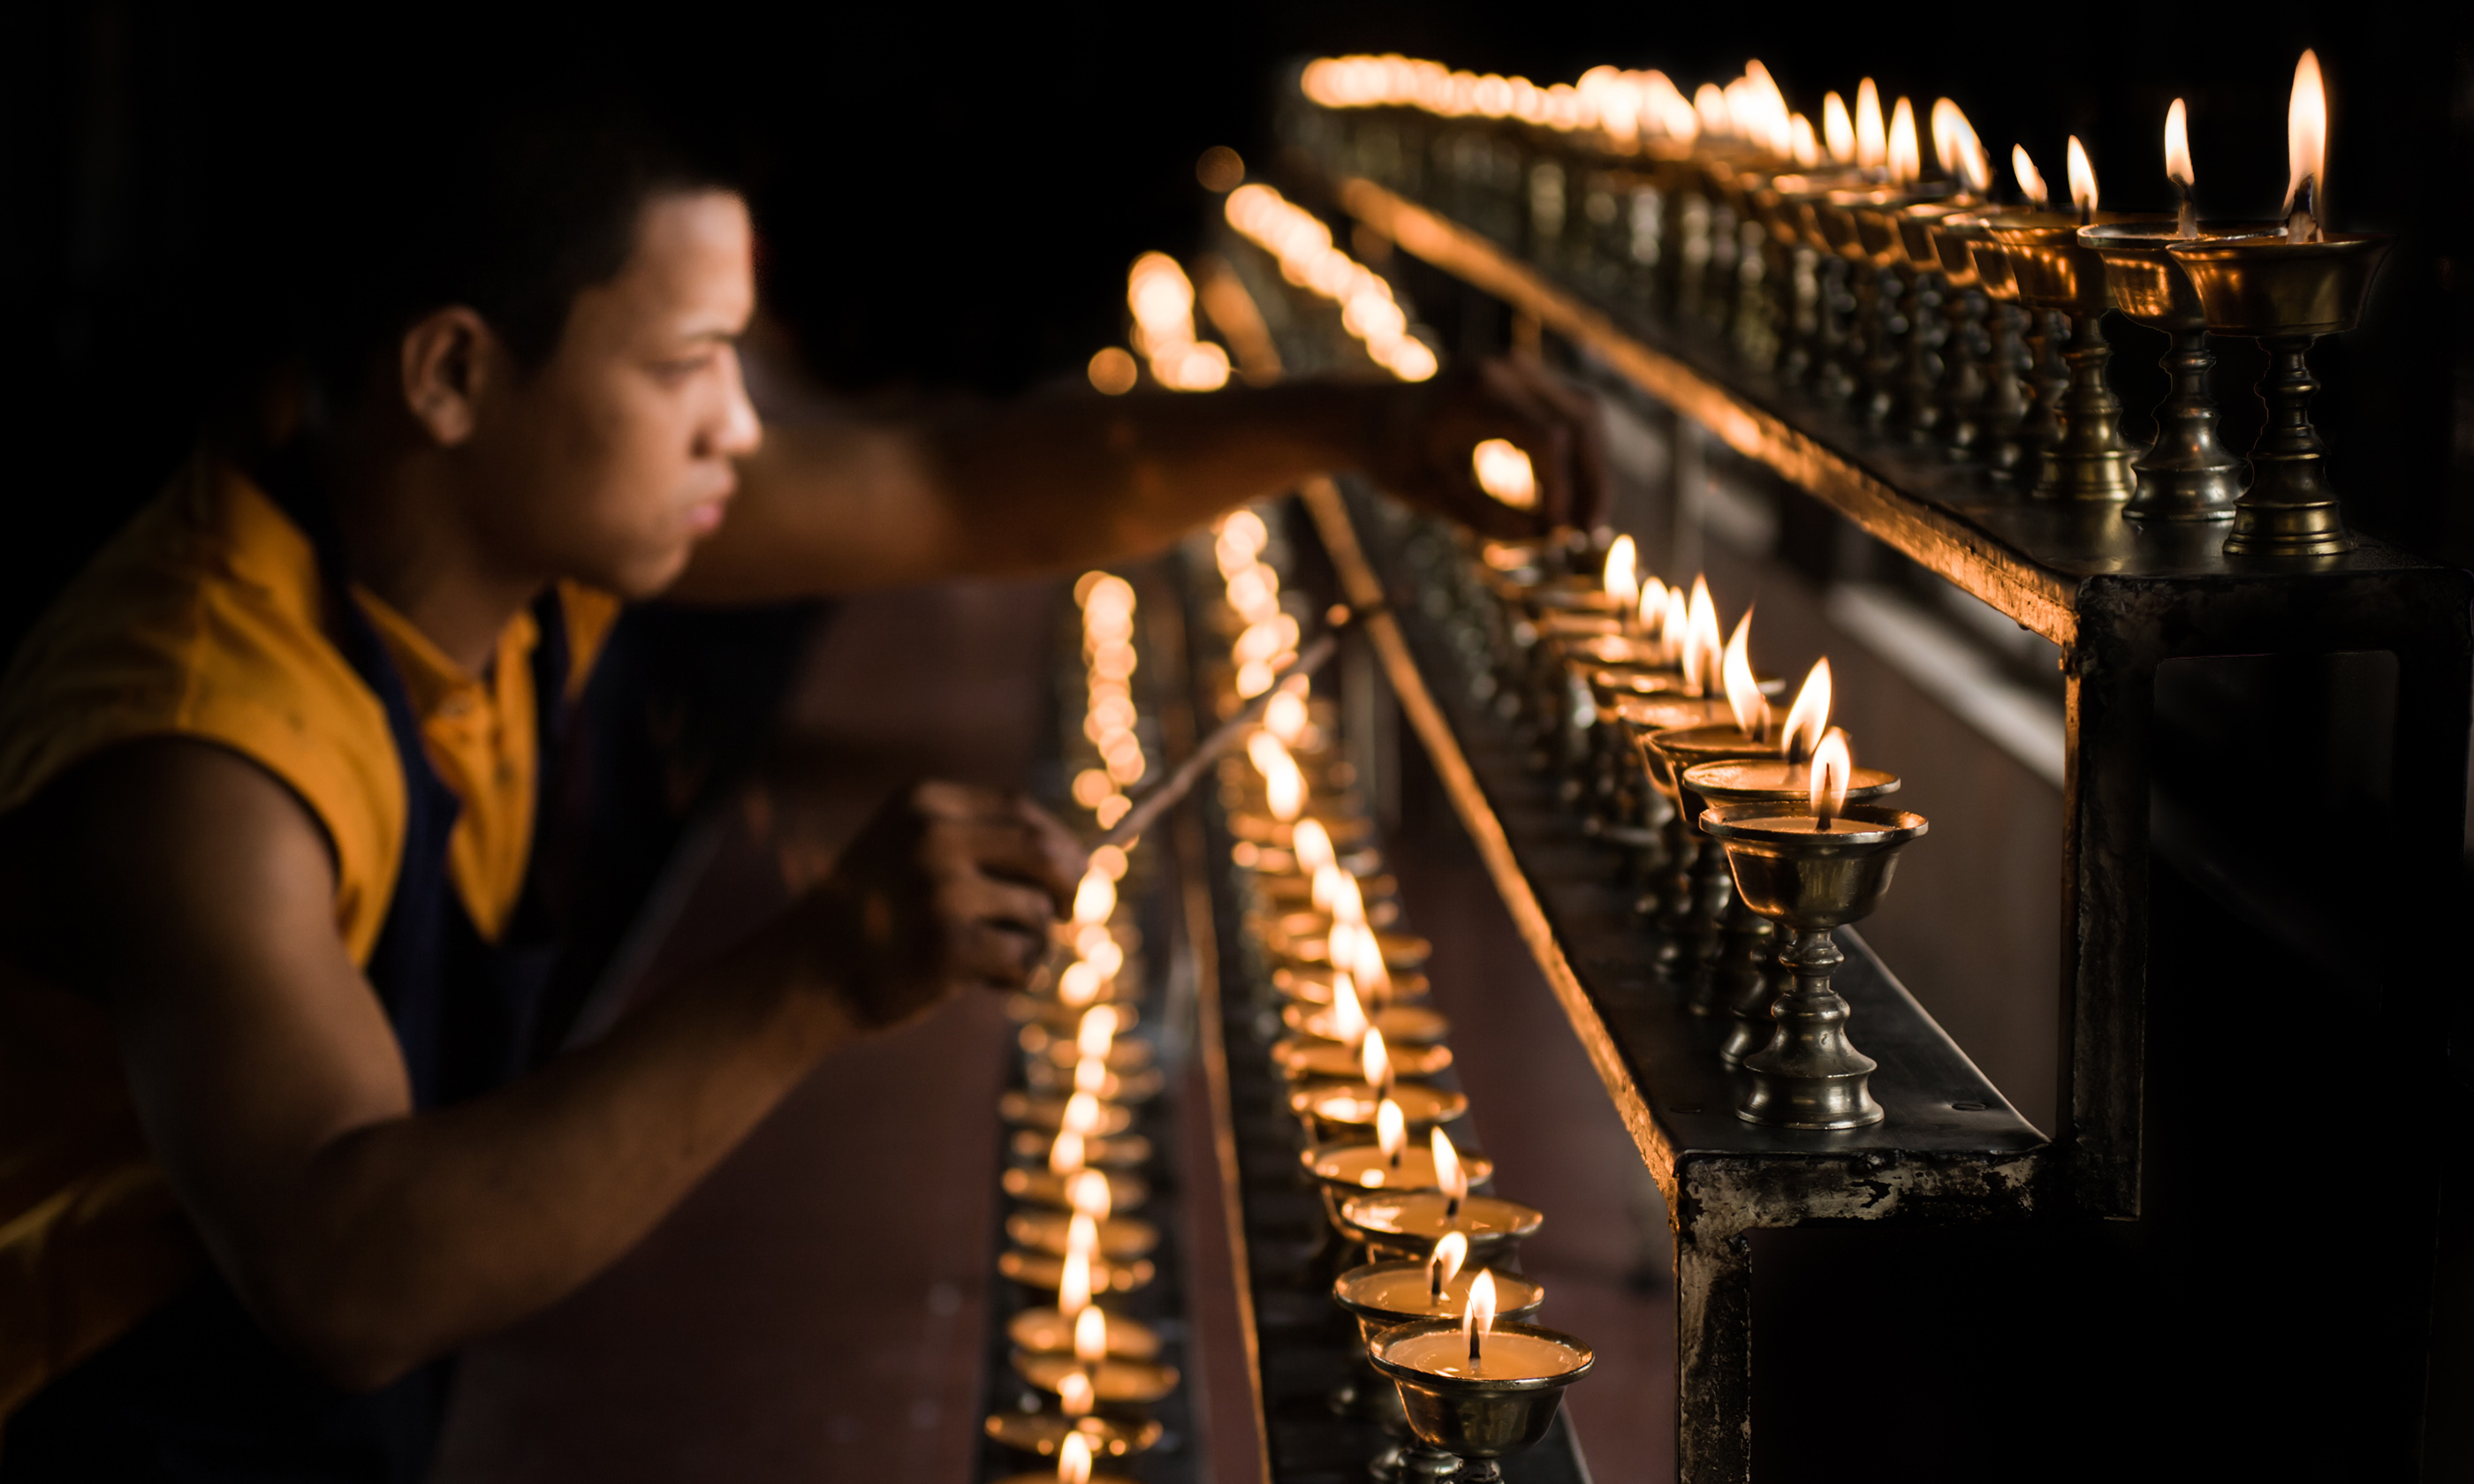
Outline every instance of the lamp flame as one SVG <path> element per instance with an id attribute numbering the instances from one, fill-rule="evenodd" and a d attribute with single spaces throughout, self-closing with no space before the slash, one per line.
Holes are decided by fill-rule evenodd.
<path id="1" fill-rule="evenodd" d="M 1074 1211 L 1091 1216 L 1095 1219 L 1104 1219 L 1112 1209 L 1112 1199 L 1107 1178 L 1100 1171 L 1085 1169 L 1071 1176 L 1067 1182 L 1068 1202 Z"/>
<path id="2" fill-rule="evenodd" d="M 1332 1023 L 1336 1039 L 1356 1049 L 1370 1029 L 1363 1008 L 1348 974 L 1336 971 L 1333 977 L 1334 994 Z"/>
<path id="3" fill-rule="evenodd" d="M 1085 1139 L 1082 1134 L 1070 1130 L 1061 1132 L 1053 1143 L 1049 1159 L 1049 1166 L 1052 1172 L 1061 1175 L 1069 1175 L 1083 1168 L 1086 1161 Z"/>
<path id="4" fill-rule="evenodd" d="M 1467 1345 L 1469 1361 L 1474 1365 L 1481 1359 L 1482 1340 L 1491 1332 L 1497 1305 L 1495 1287 L 1490 1271 L 1481 1271 L 1471 1285 L 1464 1316 L 1464 1334 Z"/>
<path id="5" fill-rule="evenodd" d="M 1072 1079 L 1077 1090 L 1089 1092 L 1096 1097 L 1107 1092 L 1110 1076 L 1104 1061 L 1094 1058 L 1081 1058 L 1077 1063 Z"/>
<path id="6" fill-rule="evenodd" d="M 1336 922 L 1363 926 L 1367 921 L 1363 896 L 1356 877 L 1335 867 L 1330 872 L 1329 899 L 1325 908 Z"/>
<path id="7" fill-rule="evenodd" d="M 1446 1233 L 1438 1239 L 1427 1264 L 1430 1298 L 1440 1302 L 1448 1284 L 1457 1275 L 1467 1260 L 1468 1246 L 1467 1235 L 1458 1230 Z"/>
<path id="8" fill-rule="evenodd" d="M 1738 623 L 1725 648 L 1723 665 L 1724 691 L 1738 730 L 1757 742 L 1765 740 L 1772 716 L 1748 659 L 1748 638 L 1752 611 L 1749 608 Z"/>
<path id="9" fill-rule="evenodd" d="M 1303 696 L 1296 689 L 1285 683 L 1271 697 L 1264 713 L 1264 729 L 1289 748 L 1297 747 L 1308 725 L 1308 712 Z"/>
<path id="10" fill-rule="evenodd" d="M 1440 1127 L 1431 1131 L 1431 1150 L 1436 1168 L 1437 1187 L 1446 1197 L 1446 1218 L 1457 1217 L 1462 1203 L 1467 1198 L 1469 1183 L 1466 1169 L 1458 1159 L 1456 1148 Z"/>
<path id="11" fill-rule="evenodd" d="M 1914 183 L 1922 175 L 1921 158 L 1914 111 L 1908 97 L 1901 96 L 1896 101 L 1891 119 L 1887 148 L 1887 162 L 1889 178 L 1894 183 L 1902 185 Z"/>
<path id="12" fill-rule="evenodd" d="M 1989 189 L 1991 181 L 1990 164 L 1980 141 L 1961 108 L 1951 98 L 1936 99 L 1930 115 L 1936 158 L 1945 172 L 1961 182 L 1967 192 L 1980 196 Z"/>
<path id="13" fill-rule="evenodd" d="M 1331 905 L 1336 889 L 1335 882 L 1343 874 L 1335 864 L 1322 866 L 1312 872 L 1310 893 L 1314 906 L 1328 913 L 1332 910 Z M 1301 832 L 1304 826 L 1302 822 L 1298 827 Z"/>
<path id="14" fill-rule="evenodd" d="M 1097 1132 L 1102 1117 L 1100 1104 L 1096 1096 L 1088 1091 L 1078 1091 L 1069 1098 L 1061 1118 L 1062 1131 L 1088 1137 Z"/>
<path id="15" fill-rule="evenodd" d="M 1284 823 L 1294 823 L 1302 812 L 1305 789 L 1302 775 L 1293 761 L 1266 777 L 1266 802 L 1274 819 Z"/>
<path id="16" fill-rule="evenodd" d="M 1717 616 L 1704 576 L 1696 575 L 1688 606 L 1688 618 L 1681 662 L 1687 695 L 1703 697 L 1717 680 L 1722 652 Z"/>
<path id="17" fill-rule="evenodd" d="M 2084 226 L 2092 220 L 2098 202 L 2098 181 L 2086 150 L 2076 135 L 2068 138 L 2066 166 L 2073 203 Z"/>
<path id="18" fill-rule="evenodd" d="M 1098 1252 L 1098 1231 L 1096 1219 L 1086 1213 L 1078 1212 L 1069 1221 L 1067 1247 L 1068 1255 L 1079 1253 L 1088 1256 Z"/>
<path id="19" fill-rule="evenodd" d="M 1363 1000 L 1378 1014 L 1390 1003 L 1393 986 L 1388 964 L 1385 960 L 1380 942 L 1370 929 L 1356 935 L 1353 953 L 1349 962 L 1355 984 L 1366 986 Z"/>
<path id="20" fill-rule="evenodd" d="M 2049 205 L 2050 190 L 2023 145 L 2014 145 L 2011 161 L 2015 178 L 2023 195 L 2029 204 L 2041 209 Z"/>
<path id="21" fill-rule="evenodd" d="M 1823 106 L 1823 132 L 1829 155 L 1833 163 L 1843 165 L 1856 162 L 1857 146 L 1855 129 L 1846 104 L 1842 96 L 1832 91 L 1825 94 Z"/>
<path id="22" fill-rule="evenodd" d="M 1515 509 L 1529 510 L 1537 504 L 1537 487 L 1534 467 L 1528 454 L 1509 441 L 1497 438 L 1481 441 L 1472 451 L 1472 470 L 1477 483 L 1488 495 Z"/>
<path id="23" fill-rule="evenodd" d="M 1859 81 L 1855 117 L 1856 164 L 1865 172 L 1880 172 L 1885 164 L 1886 139 L 1879 91 L 1873 80 L 1868 77 Z"/>
<path id="24" fill-rule="evenodd" d="M 1075 896 L 1073 914 L 1077 924 L 1099 924 L 1106 922 L 1114 912 L 1117 897 L 1115 885 L 1104 873 L 1090 869 L 1083 875 Z"/>
<path id="25" fill-rule="evenodd" d="M 2198 237 L 2193 166 L 2188 139 L 2186 102 L 2176 97 L 2170 107 L 2165 125 L 2164 147 L 2166 170 L 2169 180 L 2178 190 L 2179 203 L 2176 237 L 2189 241 Z"/>
<path id="26" fill-rule="evenodd" d="M 1369 1086 L 1380 1091 L 1388 1091 L 1393 1082 L 1393 1070 L 1379 1028 L 1370 1027 L 1361 1045 L 1360 1058 L 1361 1069 Z"/>
<path id="27" fill-rule="evenodd" d="M 1060 1002 L 1069 1007 L 1089 1006 L 1097 998 L 1103 984 L 1103 979 L 1095 966 L 1087 961 L 1078 960 L 1066 967 L 1059 977 L 1057 993 Z"/>
<path id="28" fill-rule="evenodd" d="M 1078 1054 L 1080 1059 L 1104 1061 L 1109 1053 L 1119 1023 L 1119 1016 L 1114 1006 L 1099 1005 L 1085 1011 L 1079 1023 L 1076 1040 Z"/>
<path id="29" fill-rule="evenodd" d="M 1336 865 L 1336 852 L 1326 829 L 1320 822 L 1308 819 L 1298 821 L 1293 831 L 1292 845 L 1298 866 L 1310 874 Z"/>
<path id="30" fill-rule="evenodd" d="M 1385 1156 L 1388 1163 L 1397 1169 L 1405 1153 L 1406 1141 L 1405 1119 L 1396 1102 L 1387 1096 L 1379 1100 L 1375 1123 L 1378 1147 Z"/>
<path id="31" fill-rule="evenodd" d="M 1808 759 L 1826 732 L 1832 701 L 1831 672 L 1826 657 L 1815 662 L 1788 711 L 1783 729 L 1782 745 L 1788 763 Z"/>
<path id="32" fill-rule="evenodd" d="M 1659 639 L 1660 650 L 1666 662 L 1680 665 L 1689 647 L 1690 625 L 1688 601 L 1686 591 L 1679 586 L 1667 590 L 1666 609 L 1661 618 Z"/>
<path id="33" fill-rule="evenodd" d="M 1603 569 L 1602 580 L 1604 591 L 1621 610 L 1630 610 L 1637 604 L 1639 590 L 1637 570 L 1637 546 L 1629 534 L 1617 536 L 1610 547 Z"/>
<path id="34" fill-rule="evenodd" d="M 2306 50 L 2298 60 L 2290 97 L 2288 126 L 2290 181 L 2284 207 L 2290 240 L 2305 242 L 2323 241 L 2322 228 L 2327 116 L 2324 84 L 2315 51 Z"/>
<path id="35" fill-rule="evenodd" d="M 1639 630 L 1644 634 L 1652 633 L 1663 618 L 1667 602 L 1668 590 L 1661 579 L 1652 574 L 1641 585 L 1637 611 Z"/>
<path id="36" fill-rule="evenodd" d="M 1107 1352 L 1107 1326 L 1105 1313 L 1094 1305 L 1084 1308 L 1075 1320 L 1073 1335 L 1074 1352 L 1078 1361 L 1087 1366 L 1096 1365 L 1104 1360 Z"/>
<path id="37" fill-rule="evenodd" d="M 1069 1316 L 1076 1315 L 1089 1306 L 1091 1300 L 1091 1275 L 1089 1251 L 1069 1251 L 1062 1263 L 1058 1301 L 1059 1312 Z"/>
<path id="38" fill-rule="evenodd" d="M 1844 730 L 1833 728 L 1829 730 L 1815 749 L 1811 765 L 1811 810 L 1820 829 L 1827 830 L 1832 819 L 1843 811 L 1852 770 L 1852 759 Z"/>
<path id="39" fill-rule="evenodd" d="M 1086 1484 L 1090 1476 L 1090 1454 L 1088 1442 L 1079 1430 L 1068 1434 L 1060 1446 L 1058 1476 L 1061 1484 Z M 1067 1418 L 1088 1417 L 1094 1407 L 1096 1398 L 1090 1377 L 1080 1370 L 1068 1372 L 1059 1384 L 1059 1410 Z"/>

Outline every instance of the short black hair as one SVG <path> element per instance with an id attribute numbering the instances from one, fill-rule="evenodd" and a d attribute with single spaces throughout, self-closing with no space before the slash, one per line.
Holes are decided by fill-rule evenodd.
<path id="1" fill-rule="evenodd" d="M 477 310 L 526 370 L 540 366 L 554 352 L 577 294 L 618 275 L 632 254 L 643 206 L 664 194 L 738 189 L 735 175 L 619 95 L 572 87 L 499 102 L 469 92 L 444 101 L 381 95 L 337 110 L 328 132 L 303 147 L 257 194 L 268 204 L 249 237 L 255 291 L 235 280 L 229 309 L 257 319 L 258 367 L 289 362 L 309 371 L 330 408 L 357 398 L 376 359 L 423 316 L 453 303 Z"/>

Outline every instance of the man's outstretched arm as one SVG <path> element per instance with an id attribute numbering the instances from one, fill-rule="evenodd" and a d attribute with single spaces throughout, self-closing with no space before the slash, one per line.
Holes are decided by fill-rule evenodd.
<path id="1" fill-rule="evenodd" d="M 1058 569 L 1149 552 L 1240 502 L 1284 491 L 1315 472 L 1363 470 L 1394 493 L 1499 537 L 1592 522 L 1605 506 L 1604 464 L 1594 405 L 1548 373 L 1530 364 L 1501 360 L 1416 385 L 1308 383 L 1202 395 L 1064 395 L 1030 399 L 950 424 L 768 426 L 764 446 L 741 464 L 742 484 L 721 527 L 699 550 L 676 592 L 691 601 L 753 601 L 869 589 L 961 576 Z M 1476 443 L 1505 438 L 1531 453 L 1539 487 L 1536 508 L 1519 512 L 1483 493 L 1469 463 Z"/>
<path id="2" fill-rule="evenodd" d="M 1054 822 L 1005 797 L 952 785 L 920 785 L 882 811 L 828 881 L 769 929 L 630 1016 L 607 1037 L 497 1091 L 443 1109 L 416 1112 L 385 1010 L 347 955 L 330 916 L 334 878 L 323 833 L 296 797 L 251 762 L 205 743 L 168 739 L 118 747 L 64 777 L 0 833 L 1 930 L 12 955 L 97 998 L 110 1015 L 144 1130 L 219 1267 L 262 1324 L 340 1385 L 367 1387 L 554 1302 L 625 1252 L 835 1044 L 918 1015 L 959 985 L 1018 983 L 1039 950 L 1079 855 Z"/>

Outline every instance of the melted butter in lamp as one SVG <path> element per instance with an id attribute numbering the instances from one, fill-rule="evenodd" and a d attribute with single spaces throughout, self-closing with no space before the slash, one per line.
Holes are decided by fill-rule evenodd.
<path id="1" fill-rule="evenodd" d="M 1392 1363 L 1439 1376 L 1472 1379 L 1508 1380 L 1548 1379 L 1580 1371 L 1590 1358 L 1587 1353 L 1545 1337 L 1499 1328 L 1483 1336 L 1479 1359 L 1471 1362 L 1467 1342 L 1459 1329 L 1406 1336 L 1384 1346 L 1382 1355 Z"/>

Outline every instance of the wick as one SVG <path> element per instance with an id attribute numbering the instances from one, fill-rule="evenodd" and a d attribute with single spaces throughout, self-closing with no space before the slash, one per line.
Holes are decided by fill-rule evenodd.
<path id="1" fill-rule="evenodd" d="M 1401 1167 L 1405 1149 L 1405 1138 L 1403 1145 L 1392 1151 L 1389 1158 L 1390 1168 L 1396 1170 Z"/>
<path id="2" fill-rule="evenodd" d="M 1457 1219 L 1462 1202 L 1460 1197 L 1447 1197 L 1444 1214 L 1447 1220 Z"/>
<path id="3" fill-rule="evenodd" d="M 1469 1335 L 1468 1359 L 1473 1366 L 1480 1362 L 1483 1331 L 1472 1327 Z"/>
<path id="4" fill-rule="evenodd" d="M 2176 180 L 2176 185 L 2181 197 L 2175 237 L 2180 240 L 2195 240 L 2200 234 L 2197 223 L 2195 190 L 2192 182 Z"/>
<path id="5" fill-rule="evenodd" d="M 2090 202 L 2079 206 L 2079 225 L 2085 227 L 2093 224 L 2094 203 Z"/>
<path id="6" fill-rule="evenodd" d="M 1444 1289 L 1442 1274 L 1442 1265 L 1439 1258 L 1429 1262 L 1428 1270 L 1430 1284 L 1430 1299 L 1440 1302 L 1443 1297 Z"/>
<path id="7" fill-rule="evenodd" d="M 2292 243 L 2318 243 L 2324 240 L 2316 207 L 2317 186 L 2316 177 L 2307 175 L 2295 189 L 2286 229 L 2287 240 Z"/>

